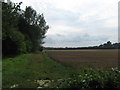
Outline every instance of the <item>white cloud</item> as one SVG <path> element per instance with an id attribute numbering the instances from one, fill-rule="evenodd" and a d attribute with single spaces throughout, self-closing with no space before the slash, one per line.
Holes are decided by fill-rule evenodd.
<path id="1" fill-rule="evenodd" d="M 117 17 L 113 17 L 113 18 L 108 19 L 104 21 L 103 26 L 106 27 L 110 28 L 114 28 L 118 27 L 118 18 Z"/>
<path id="2" fill-rule="evenodd" d="M 83 33 L 84 29 L 83 28 L 79 28 L 65 25 L 63 23 L 59 24 L 61 23 L 57 24 L 53 23 L 55 24 L 51 25 L 51 27 L 48 32 L 47 35 L 50 34 L 60 34 L 67 35 L 71 33 Z"/>
<path id="3" fill-rule="evenodd" d="M 118 15 L 118 1 L 120 0 L 11 0 L 14 2 L 19 2 L 23 1 L 22 8 L 25 8 L 25 6 L 31 6 L 40 13 L 44 13 L 44 15 L 48 25 L 50 26 L 50 28 L 47 33 L 49 40 L 50 40 L 55 43 L 53 44 L 54 43 L 49 44 L 47 40 L 45 46 L 48 45 L 58 46 L 60 45 L 60 42 L 58 45 L 58 39 L 62 41 L 64 40 L 61 40 L 65 38 L 67 39 L 70 40 L 66 37 L 72 37 L 71 40 L 73 40 L 75 35 L 82 35 L 84 40 L 84 34 L 87 33 L 91 36 L 91 38 L 96 36 L 97 37 L 98 35 L 98 38 L 104 41 L 101 37 L 108 37 L 108 39 L 115 42 L 117 40 Z M 66 42 L 62 43 L 61 43 L 63 46 L 70 45 L 66 39 Z M 85 45 L 90 44 L 90 42 L 88 44 L 86 40 L 86 42 L 81 42 L 81 44 L 79 43 L 81 45 Z M 92 41 L 91 43 L 94 44 L 100 43 L 102 42 Z M 65 36 L 64 38 L 60 37 L 57 36 L 59 36 L 58 34 Z M 54 36 L 54 41 L 50 38 Z M 71 43 L 74 47 L 75 43 L 74 44 Z M 77 41 L 76 44 L 77 46 Z M 71 36 L 73 35 L 73 37 Z M 81 38 L 80 36 L 79 38 Z M 73 34 L 74 33 L 74 35 Z"/>

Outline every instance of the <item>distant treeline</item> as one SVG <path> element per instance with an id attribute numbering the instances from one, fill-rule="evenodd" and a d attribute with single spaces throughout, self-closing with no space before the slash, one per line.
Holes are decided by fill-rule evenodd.
<path id="1" fill-rule="evenodd" d="M 40 50 L 42 50 L 43 39 L 45 38 L 45 35 L 49 27 L 50 26 L 46 25 L 46 22 L 44 18 L 43 14 L 37 14 L 37 13 L 32 7 L 28 6 L 26 6 L 25 10 L 22 10 L 20 7 L 22 3 L 23 2 L 18 3 L 14 3 L 10 2 L 6 3 L 7 2 L 2 2 L 2 54 L 5 56 L 11 54 L 18 54 L 30 52 L 34 52 Z"/>
<path id="2" fill-rule="evenodd" d="M 45 47 L 46 50 L 71 50 L 84 49 L 120 49 L 120 43 L 113 43 L 113 44 L 109 41 L 106 43 L 102 44 L 98 46 L 94 46 L 84 47 L 69 47 L 61 48 L 63 47 L 58 48 L 50 47 Z"/>

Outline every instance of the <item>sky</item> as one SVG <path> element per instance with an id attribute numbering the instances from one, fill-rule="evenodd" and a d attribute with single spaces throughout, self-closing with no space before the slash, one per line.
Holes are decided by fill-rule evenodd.
<path id="1" fill-rule="evenodd" d="M 13 2 L 17 3 L 22 1 L 23 2 L 21 6 L 22 9 L 24 10 L 26 6 L 30 6 L 38 12 L 36 13 L 44 14 L 45 19 L 50 28 L 49 29 L 46 34 L 46 38 L 44 39 L 45 43 L 43 46 L 48 47 L 76 47 L 93 46 L 102 44 L 108 41 L 114 42 L 118 42 L 118 1 L 120 0 L 10 0 Z"/>

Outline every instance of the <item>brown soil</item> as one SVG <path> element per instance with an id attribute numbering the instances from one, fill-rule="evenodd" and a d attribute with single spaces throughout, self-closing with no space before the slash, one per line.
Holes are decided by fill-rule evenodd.
<path id="1" fill-rule="evenodd" d="M 112 67 L 118 67 L 118 50 L 48 50 L 46 51 L 49 56 L 55 60 L 65 65 L 70 66 L 75 68 L 79 68 L 84 66 L 97 68 L 104 69 Z"/>

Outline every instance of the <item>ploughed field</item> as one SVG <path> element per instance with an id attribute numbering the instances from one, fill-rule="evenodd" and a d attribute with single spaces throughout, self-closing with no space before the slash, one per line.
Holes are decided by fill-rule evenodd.
<path id="1" fill-rule="evenodd" d="M 91 67 L 96 68 L 105 69 L 113 67 L 118 67 L 118 50 L 105 50 L 101 49 L 103 50 L 48 50 L 44 51 L 48 54 L 48 56 L 62 64 L 68 66 L 76 68 L 87 67 Z"/>

